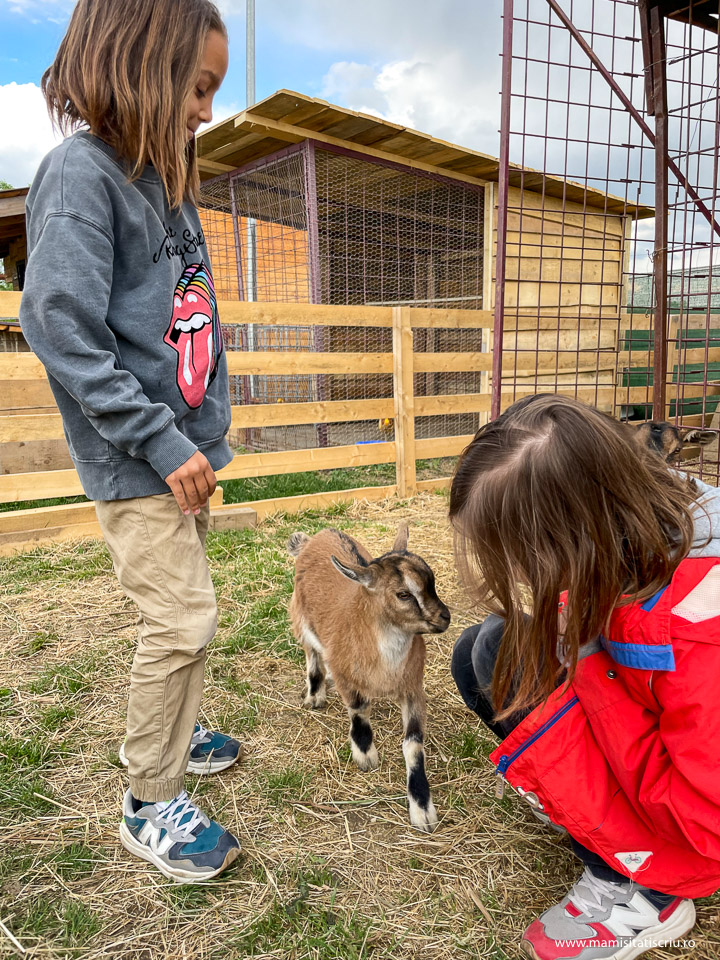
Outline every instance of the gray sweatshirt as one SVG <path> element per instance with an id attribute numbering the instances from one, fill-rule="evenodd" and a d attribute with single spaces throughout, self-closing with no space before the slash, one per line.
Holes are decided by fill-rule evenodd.
<path id="1" fill-rule="evenodd" d="M 112 500 L 169 492 L 164 479 L 200 449 L 216 471 L 233 459 L 225 438 L 230 425 L 228 376 L 207 249 L 196 208 L 187 202 L 179 212 L 170 210 L 160 178 L 151 166 L 146 167 L 141 177 L 130 185 L 113 149 L 97 138 L 83 131 L 65 140 L 43 160 L 27 198 L 28 262 L 19 320 L 28 343 L 44 365 L 62 418 L 69 450 L 89 499 Z"/>
<path id="2" fill-rule="evenodd" d="M 693 477 L 698 490 L 697 505 L 693 510 L 694 524 L 695 529 L 692 548 L 689 553 L 689 557 L 720 557 L 720 489 L 711 486 Z"/>

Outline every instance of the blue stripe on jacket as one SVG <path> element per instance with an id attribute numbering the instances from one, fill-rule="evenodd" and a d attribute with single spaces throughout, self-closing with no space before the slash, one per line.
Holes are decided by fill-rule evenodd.
<path id="1" fill-rule="evenodd" d="M 643 670 L 659 670 L 672 671 L 676 668 L 672 644 L 649 645 L 611 641 L 603 636 L 601 640 L 603 647 L 615 662 L 623 666 Z"/>

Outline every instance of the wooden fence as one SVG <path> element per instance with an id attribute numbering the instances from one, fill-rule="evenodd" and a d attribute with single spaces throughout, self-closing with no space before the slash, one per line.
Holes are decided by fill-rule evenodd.
<path id="1" fill-rule="evenodd" d="M 458 456 L 473 435 L 415 439 L 415 418 L 447 414 L 490 413 L 489 374 L 492 368 L 492 352 L 413 353 L 413 328 L 488 330 L 487 343 L 493 315 L 488 311 L 365 306 L 323 306 L 308 304 L 226 302 L 218 304 L 223 324 L 371 327 L 392 328 L 392 353 L 227 351 L 229 375 L 393 374 L 394 396 L 376 399 L 236 405 L 232 407 L 232 429 L 345 422 L 389 418 L 395 422 L 395 441 L 272 452 L 238 454 L 218 475 L 219 480 L 395 463 L 395 484 L 260 501 L 223 507 L 224 514 L 252 510 L 257 519 L 279 510 L 294 511 L 360 498 L 412 497 L 417 491 L 447 487 L 450 478 L 417 481 L 415 460 Z M 618 388 L 618 365 L 617 316 L 610 325 L 595 319 L 568 319 L 566 330 L 558 317 L 513 320 L 514 328 L 503 333 L 503 407 L 523 393 L 546 389 L 564 391 L 611 411 L 619 394 L 623 403 L 647 399 L 646 387 Z M 32 353 L 0 353 L 0 445 L 63 440 L 63 429 L 42 365 Z M 99 534 L 93 504 L 82 504 L 0 512 L 0 553 L 6 553 L 29 542 Z M 76 470 L 67 468 L 0 474 L 0 503 L 67 497 L 83 493 Z M 483 392 L 435 396 L 415 396 L 413 373 L 453 373 L 465 371 L 486 372 L 487 389 Z M 21 294 L 0 292 L 0 318 L 17 316 Z M 523 346 L 528 339 L 536 344 L 534 351 Z M 546 353 L 537 347 L 544 336 Z"/>

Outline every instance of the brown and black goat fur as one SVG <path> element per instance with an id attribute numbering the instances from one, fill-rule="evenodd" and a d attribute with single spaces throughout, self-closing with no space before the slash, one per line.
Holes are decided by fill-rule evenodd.
<path id="1" fill-rule="evenodd" d="M 352 756 L 360 770 L 373 770 L 380 764 L 368 716 L 372 699 L 388 697 L 400 702 L 404 726 L 403 752 L 406 763 L 409 812 L 412 825 L 430 832 L 438 822 L 425 771 L 424 744 L 426 701 L 423 683 L 425 652 L 424 633 L 442 633 L 450 623 L 449 611 L 436 594 L 433 573 L 423 559 L 407 551 L 407 527 L 402 527 L 390 552 L 374 559 L 360 543 L 338 530 L 325 529 L 311 538 L 301 533 L 292 534 L 287 550 L 296 558 L 295 586 L 289 610 L 293 631 L 306 652 L 307 684 L 304 705 L 314 709 L 324 708 L 327 698 L 327 680 L 330 676 L 349 713 Z"/>
<path id="2" fill-rule="evenodd" d="M 638 446 L 647 448 L 655 452 L 668 462 L 672 463 L 678 460 L 682 451 L 684 442 L 679 429 L 668 422 L 652 420 L 633 426 L 633 439 Z"/>

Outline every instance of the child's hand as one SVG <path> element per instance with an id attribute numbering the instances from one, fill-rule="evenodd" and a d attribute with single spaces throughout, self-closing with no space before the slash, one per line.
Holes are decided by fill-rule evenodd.
<path id="1" fill-rule="evenodd" d="M 183 514 L 188 515 L 192 509 L 193 514 L 198 514 L 215 490 L 217 485 L 216 476 L 207 459 L 201 452 L 197 451 L 193 456 L 180 467 L 165 478 L 166 482 L 170 487 Z"/>

